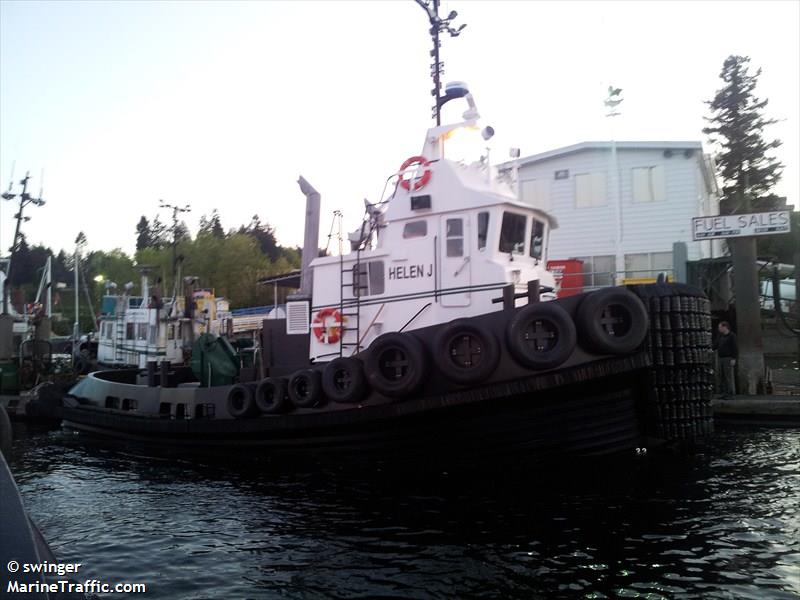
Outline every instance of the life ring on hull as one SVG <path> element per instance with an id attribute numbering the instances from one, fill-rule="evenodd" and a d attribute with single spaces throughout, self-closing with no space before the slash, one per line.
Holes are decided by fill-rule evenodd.
<path id="1" fill-rule="evenodd" d="M 402 397 L 407 396 L 418 390 L 424 382 L 428 372 L 429 363 L 424 345 L 413 335 L 396 332 L 390 332 L 382 335 L 372 342 L 365 363 L 365 369 L 370 387 L 389 397 Z"/>
<path id="2" fill-rule="evenodd" d="M 618 355 L 633 352 L 643 343 L 648 331 L 648 313 L 642 301 L 633 293 L 623 288 L 607 288 L 589 294 L 584 298 L 579 307 L 576 319 L 581 340 L 581 345 L 592 351 Z"/>
<path id="3" fill-rule="evenodd" d="M 430 169 L 430 161 L 422 156 L 414 156 L 407 159 L 401 166 L 399 170 L 400 180 L 400 186 L 404 189 L 410 191 L 418 191 L 428 183 L 432 177 L 432 173 Z M 414 165 L 418 165 L 425 168 L 421 177 L 408 179 L 403 179 L 402 176 L 405 170 Z"/>
<path id="4" fill-rule="evenodd" d="M 256 405 L 261 412 L 265 414 L 276 414 L 284 411 L 287 404 L 286 398 L 287 394 L 287 383 L 285 379 L 274 377 L 269 377 L 260 381 L 256 387 L 254 392 Z"/>
<path id="5" fill-rule="evenodd" d="M 434 359 L 440 371 L 450 380 L 459 384 L 474 384 L 483 382 L 493 374 L 499 362 L 500 356 L 500 345 L 494 333 L 483 325 L 472 322 L 468 319 L 457 319 L 448 324 L 437 334 L 434 344 Z"/>
<path id="6" fill-rule="evenodd" d="M 570 316 L 565 309 L 553 302 L 529 304 L 517 312 L 508 323 L 506 334 L 508 348 L 514 358 L 520 365 L 533 369 L 548 369 L 557 367 L 566 361 L 572 354 L 576 347 L 576 328 Z"/>
<path id="7" fill-rule="evenodd" d="M 351 357 L 339 357 L 328 363 L 325 367 L 322 374 L 322 387 L 326 397 L 338 403 L 357 403 L 365 396 L 367 385 L 362 363 L 359 359 Z"/>
<path id="8" fill-rule="evenodd" d="M 343 322 L 341 313 L 337 309 L 331 308 L 324 308 L 317 313 L 312 322 L 312 331 L 317 340 L 325 344 L 333 344 L 338 342 L 341 338 Z M 327 325 L 326 319 L 333 318 L 333 325 Z"/>
<path id="9" fill-rule="evenodd" d="M 233 417 L 238 419 L 247 418 L 255 416 L 260 412 L 254 398 L 254 385 L 242 384 L 235 384 L 229 389 L 226 402 L 228 411 Z"/>
<path id="10" fill-rule="evenodd" d="M 324 400 L 320 372 L 314 369 L 304 369 L 294 373 L 290 378 L 288 382 L 288 394 L 291 401 L 295 406 L 302 408 L 311 408 L 321 405 Z"/>

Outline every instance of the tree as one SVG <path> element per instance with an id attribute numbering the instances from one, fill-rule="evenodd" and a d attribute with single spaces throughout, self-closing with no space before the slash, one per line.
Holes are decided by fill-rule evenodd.
<path id="1" fill-rule="evenodd" d="M 198 235 L 211 235 L 221 240 L 225 235 L 224 230 L 222 226 L 220 217 L 216 209 L 214 209 L 209 219 L 205 215 L 201 216 L 200 221 Z"/>
<path id="2" fill-rule="evenodd" d="M 725 84 L 708 104 L 713 116 L 705 119 L 712 125 L 702 131 L 723 148 L 717 159 L 723 184 L 720 212 L 724 214 L 747 213 L 752 211 L 754 202 L 766 196 L 781 176 L 782 164 L 767 153 L 781 144 L 779 140 L 768 141 L 764 140 L 764 129 L 777 121 L 763 116 L 767 101 L 756 98 L 754 92 L 761 69 L 751 75 L 748 70 L 749 57 L 731 55 L 725 60 L 720 76 Z M 757 394 L 763 382 L 764 365 L 762 335 L 760 319 L 756 242 L 753 237 L 743 237 L 728 241 L 732 252 L 733 276 L 736 298 L 735 308 L 739 342 L 737 391 L 750 395 Z"/>
<path id="3" fill-rule="evenodd" d="M 768 100 L 760 100 L 753 94 L 762 69 L 751 75 L 748 69 L 749 57 L 732 55 L 725 60 L 720 76 L 725 84 L 707 104 L 713 116 L 704 118 L 711 124 L 702 131 L 711 137 L 711 142 L 722 146 L 722 151 L 716 158 L 723 184 L 721 211 L 725 214 L 745 211 L 749 199 L 756 199 L 768 194 L 770 190 L 780 179 L 783 165 L 767 153 L 781 145 L 780 140 L 766 141 L 763 136 L 765 127 L 775 123 L 775 119 L 767 119 L 763 114 L 763 109 L 767 106 Z"/>
<path id="4" fill-rule="evenodd" d="M 136 227 L 136 250 L 138 251 L 152 246 L 153 242 L 152 233 L 148 219 L 143 215 L 142 215 Z"/>
<path id="5" fill-rule="evenodd" d="M 181 221 L 176 224 L 173 234 L 175 243 L 180 243 L 186 241 L 191 240 L 191 236 L 187 224 L 183 221 Z"/>
<path id="6" fill-rule="evenodd" d="M 253 215 L 249 225 L 240 227 L 239 233 L 249 235 L 255 238 L 263 254 L 269 257 L 270 261 L 276 261 L 281 255 L 281 248 L 278 244 L 273 227 L 267 223 L 262 224 L 258 215 Z"/>
<path id="7" fill-rule="evenodd" d="M 151 223 L 150 229 L 151 243 L 149 247 L 158 249 L 167 246 L 172 242 L 168 226 L 160 221 L 159 217 L 157 215 Z"/>

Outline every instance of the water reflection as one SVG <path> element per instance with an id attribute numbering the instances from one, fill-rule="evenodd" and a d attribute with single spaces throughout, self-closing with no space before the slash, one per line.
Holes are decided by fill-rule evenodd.
<path id="1" fill-rule="evenodd" d="M 89 444 L 64 433 L 28 435 L 17 441 L 12 465 L 28 508 L 62 560 L 82 561 L 88 578 L 147 582 L 154 598 L 355 598 L 444 598 L 477 596 L 492 598 L 796 598 L 800 592 L 800 432 L 791 430 L 729 430 L 722 430 L 705 457 L 583 467 L 572 464 L 547 473 L 519 466 L 457 473 L 401 471 L 382 465 L 300 465 L 226 457 L 216 460 L 144 454 L 137 448 Z"/>

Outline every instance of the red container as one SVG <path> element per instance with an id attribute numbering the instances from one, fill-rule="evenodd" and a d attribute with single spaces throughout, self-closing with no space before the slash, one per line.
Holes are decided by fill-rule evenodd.
<path id="1" fill-rule="evenodd" d="M 568 259 L 566 260 L 549 260 L 547 263 L 547 269 L 554 274 L 556 282 L 556 288 L 557 298 L 565 297 L 579 294 L 583 292 L 583 261 L 576 259 Z"/>

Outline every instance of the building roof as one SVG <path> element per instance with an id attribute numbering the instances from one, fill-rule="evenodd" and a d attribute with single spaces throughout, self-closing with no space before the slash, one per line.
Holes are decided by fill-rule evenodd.
<path id="1" fill-rule="evenodd" d="M 257 285 L 273 285 L 277 284 L 280 287 L 284 287 L 294 289 L 300 288 L 301 270 L 297 269 L 290 272 L 266 277 L 258 280 Z"/>
<path id="2" fill-rule="evenodd" d="M 501 170 L 509 168 L 516 162 L 519 167 L 526 165 L 587 150 L 610 150 L 612 146 L 612 141 L 586 141 L 532 155 L 513 161 L 508 161 L 497 166 Z M 616 141 L 616 150 L 695 150 L 702 151 L 702 143 L 698 141 Z"/>

